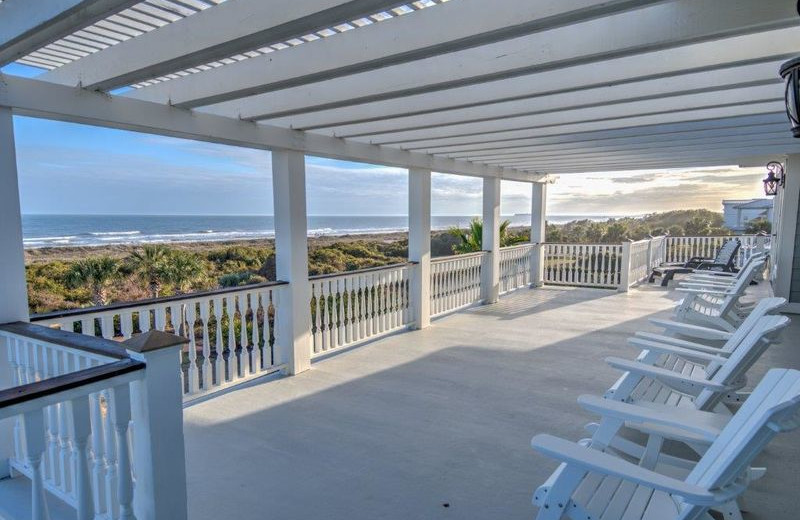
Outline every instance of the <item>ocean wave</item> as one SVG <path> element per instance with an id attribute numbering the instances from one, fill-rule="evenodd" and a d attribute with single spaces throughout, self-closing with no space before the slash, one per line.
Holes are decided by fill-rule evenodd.
<path id="1" fill-rule="evenodd" d="M 96 236 L 113 236 L 111 235 L 127 236 L 141 234 L 141 231 L 137 230 L 131 231 L 120 231 L 98 232 L 91 232 L 87 235 Z"/>
<path id="2" fill-rule="evenodd" d="M 76 235 L 70 235 L 68 236 L 41 237 L 34 237 L 24 238 L 22 242 L 26 243 L 30 241 L 34 241 L 39 242 L 71 240 L 78 238 Z"/>

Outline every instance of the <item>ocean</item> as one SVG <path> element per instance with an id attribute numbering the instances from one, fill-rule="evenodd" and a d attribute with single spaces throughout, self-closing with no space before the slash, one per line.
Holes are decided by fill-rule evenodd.
<path id="1" fill-rule="evenodd" d="M 124 244 L 166 243 L 205 241 L 223 241 L 274 237 L 274 218 L 270 216 L 160 215 L 35 215 L 23 215 L 23 235 L 25 248 L 92 246 Z M 408 216 L 308 216 L 309 236 L 335 236 L 398 232 L 408 231 Z M 458 226 L 465 227 L 473 216 L 432 216 L 432 227 L 437 230 Z M 550 222 L 557 223 L 579 219 L 606 220 L 607 216 L 563 215 L 547 217 Z M 524 226 L 530 223 L 530 215 L 519 214 L 503 216 L 512 222 L 512 226 Z"/>

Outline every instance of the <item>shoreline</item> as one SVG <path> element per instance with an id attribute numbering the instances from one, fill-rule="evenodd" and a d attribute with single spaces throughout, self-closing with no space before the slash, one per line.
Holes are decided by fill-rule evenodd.
<path id="1" fill-rule="evenodd" d="M 113 258 L 122 258 L 129 255 L 134 251 L 150 244 L 104 244 L 76 246 L 38 247 L 25 249 L 25 261 L 26 265 L 34 263 L 58 261 L 69 261 L 76 260 L 90 256 L 109 256 Z M 407 239 L 409 232 L 390 232 L 386 233 L 376 233 L 312 236 L 308 237 L 309 250 L 321 247 L 325 247 L 335 243 L 369 242 L 392 243 Z M 274 238 L 245 239 L 201 241 L 161 242 L 157 243 L 169 248 L 192 252 L 218 248 L 263 246 L 274 249 Z M 445 230 L 432 231 L 432 236 L 448 232 Z"/>

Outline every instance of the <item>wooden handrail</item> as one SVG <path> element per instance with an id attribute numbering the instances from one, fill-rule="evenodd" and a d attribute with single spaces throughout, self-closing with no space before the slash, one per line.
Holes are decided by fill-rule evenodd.
<path id="1" fill-rule="evenodd" d="M 0 325 L 0 331 L 52 344 L 118 359 L 125 359 L 129 357 L 126 350 L 116 342 L 103 338 L 61 330 L 24 322 L 13 322 Z"/>
<path id="2" fill-rule="evenodd" d="M 109 379 L 132 372 L 144 369 L 147 365 L 143 362 L 128 358 L 102 365 L 85 369 L 78 371 L 7 389 L 0 391 L 0 409 L 46 397 L 76 388 Z"/>
<path id="3" fill-rule="evenodd" d="M 257 284 L 217 289 L 206 291 L 133 301 L 113 303 L 108 305 L 81 308 L 37 314 L 32 315 L 30 319 L 32 322 L 76 316 L 88 314 L 122 310 L 132 308 L 155 305 L 177 301 L 216 296 L 242 291 L 246 291 L 288 285 L 290 282 L 280 281 L 271 281 Z"/>
<path id="4" fill-rule="evenodd" d="M 400 263 L 383 266 L 379 266 L 371 268 L 333 273 L 324 274 L 309 276 L 309 280 L 312 281 L 347 276 L 357 275 L 359 274 L 387 270 L 391 270 L 416 265 L 419 263 L 414 261 L 410 261 L 408 262 Z"/>

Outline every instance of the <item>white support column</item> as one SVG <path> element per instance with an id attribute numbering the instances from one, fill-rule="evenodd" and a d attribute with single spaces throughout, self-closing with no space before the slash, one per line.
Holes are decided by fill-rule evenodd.
<path id="1" fill-rule="evenodd" d="M 482 297 L 485 304 L 493 303 L 497 301 L 499 294 L 499 268 L 500 238 L 499 233 L 500 213 L 501 179 L 484 177 L 483 182 L 483 222 L 482 249 L 488 252 L 485 258 L 485 262 L 482 267 Z"/>
<path id="2" fill-rule="evenodd" d="M 25 272 L 23 244 L 14 133 L 12 113 L 9 109 L 0 107 L 0 245 L 0 323 L 29 320 L 28 303 Z M 0 421 L 0 479 L 9 475 L 8 460 L 14 445 L 13 438 L 14 418 Z M 0 339 L 0 388 L 7 388 L 13 385 L 13 379 L 4 342 Z"/>
<path id="3" fill-rule="evenodd" d="M 536 245 L 531 253 L 531 287 L 542 287 L 544 276 L 545 248 L 544 243 L 546 239 L 546 217 L 547 183 L 532 183 L 531 231 L 530 234 L 530 242 Z"/>
<path id="4" fill-rule="evenodd" d="M 410 168 L 409 173 L 409 240 L 408 249 L 409 261 L 417 262 L 411 282 L 411 303 L 416 328 L 421 329 L 430 326 L 430 288 L 431 276 L 430 272 L 431 248 L 431 171 L 426 169 Z"/>
<path id="5" fill-rule="evenodd" d="M 305 173 L 305 158 L 302 153 L 282 150 L 272 152 L 272 165 L 275 231 L 276 269 L 277 278 L 290 283 L 278 307 L 276 322 L 277 363 L 287 363 L 287 373 L 294 375 L 309 369 L 311 352 L 311 319 L 310 308 L 311 294 L 308 276 L 308 254 Z"/>
<path id="6" fill-rule="evenodd" d="M 632 241 L 625 240 L 622 244 L 622 253 L 620 263 L 620 280 L 618 288 L 618 292 L 628 292 L 630 285 L 631 248 Z"/>
<path id="7" fill-rule="evenodd" d="M 793 154 L 788 156 L 785 165 L 785 172 L 786 178 L 784 187 L 780 189 L 781 197 L 775 201 L 781 206 L 774 209 L 780 210 L 780 217 L 776 225 L 776 230 L 777 239 L 771 250 L 772 260 L 775 264 L 775 278 L 773 284 L 773 290 L 776 296 L 784 297 L 791 301 L 792 281 L 794 257 L 798 227 L 798 207 L 800 203 L 800 154 Z M 789 304 L 789 311 L 794 312 L 800 312 L 800 301 Z M 798 291 L 797 286 L 793 290 Z"/>
<path id="8" fill-rule="evenodd" d="M 134 465 L 136 478 L 133 506 L 135 517 L 139 520 L 187 520 L 188 514 L 186 468 L 186 460 L 183 429 L 183 391 L 178 360 L 183 347 L 188 342 L 186 338 L 155 330 L 136 335 L 122 344 L 131 356 L 146 363 L 144 378 L 131 384 L 131 418 L 133 422 Z"/>

